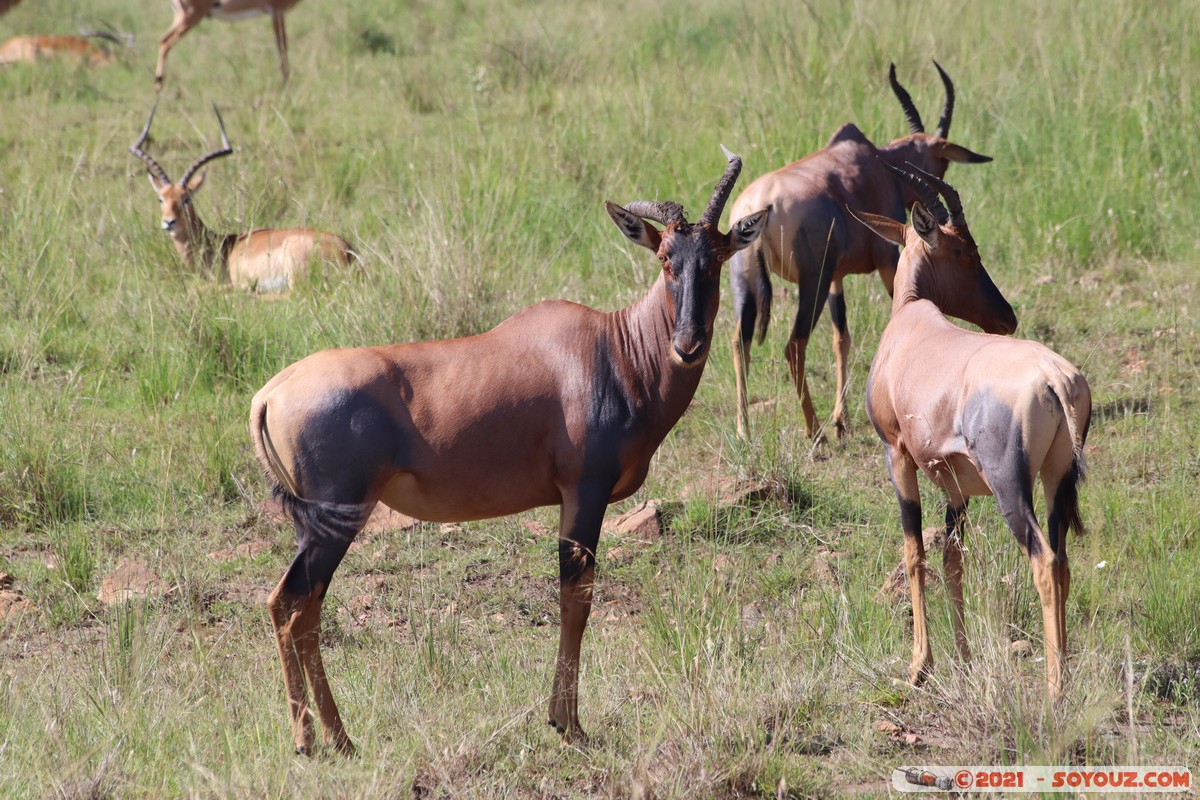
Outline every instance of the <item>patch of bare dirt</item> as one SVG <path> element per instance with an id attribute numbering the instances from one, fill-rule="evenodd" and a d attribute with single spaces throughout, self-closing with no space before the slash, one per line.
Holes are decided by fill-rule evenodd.
<path id="1" fill-rule="evenodd" d="M 142 560 L 126 557 L 118 562 L 116 568 L 103 578 L 96 597 L 106 605 L 112 605 L 136 599 L 165 597 L 176 589 L 165 581 Z"/>
<path id="2" fill-rule="evenodd" d="M 897 603 L 907 601 L 910 597 L 907 574 L 902 554 L 899 562 L 885 580 L 879 591 L 878 596 L 881 600 Z M 936 552 L 940 553 L 944 547 L 945 541 L 945 530 L 942 526 L 923 529 L 922 538 L 926 553 L 927 564 L 932 553 Z M 941 580 L 941 573 L 936 570 L 927 569 L 926 574 L 927 585 Z"/>
<path id="3" fill-rule="evenodd" d="M 4 623 L 10 620 L 15 620 L 24 614 L 30 607 L 30 603 L 20 590 L 13 587 L 14 581 L 12 574 L 0 572 L 0 636 L 3 636 L 4 632 L 7 627 Z"/>
<path id="4" fill-rule="evenodd" d="M 721 507 L 745 507 L 775 503 L 785 508 L 788 504 L 787 494 L 784 487 L 776 483 L 764 480 L 743 478 L 714 471 L 711 475 L 688 484 L 684 489 L 682 495 L 685 500 L 700 498 Z"/>
<path id="5" fill-rule="evenodd" d="M 240 543 L 236 547 L 219 549 L 206 554 L 209 559 L 219 562 L 225 562 L 243 559 L 251 559 L 270 550 L 273 545 L 269 542 L 261 540 Z"/>

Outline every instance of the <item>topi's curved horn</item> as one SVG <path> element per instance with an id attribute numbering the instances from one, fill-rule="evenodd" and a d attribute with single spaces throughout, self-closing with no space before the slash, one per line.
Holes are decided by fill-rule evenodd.
<path id="1" fill-rule="evenodd" d="M 945 88 L 946 98 L 943 110 L 935 134 L 939 137 L 944 138 L 948 137 L 951 122 L 953 114 L 955 97 L 953 84 L 950 78 L 937 61 L 933 61 Z"/>
<path id="2" fill-rule="evenodd" d="M 129 147 L 129 152 L 142 161 L 152 175 L 164 184 L 170 184 L 171 182 L 164 169 L 148 154 L 141 149 L 149 137 L 150 128 L 157 109 L 157 99 L 145 125 L 137 141 Z"/>
<path id="3" fill-rule="evenodd" d="M 925 129 L 918 112 L 908 92 L 897 80 L 895 64 L 891 63 L 889 67 L 889 83 L 903 110 L 911 133 L 923 133 Z"/>
<path id="4" fill-rule="evenodd" d="M 715 187 L 709 203 L 700 219 L 698 224 L 716 225 L 722 213 L 729 196 L 741 170 L 742 164 L 741 158 L 727 149 L 724 145 L 721 145 L 722 150 L 727 159 L 727 166 L 725 172 Z"/>
<path id="5" fill-rule="evenodd" d="M 645 201 L 636 201 L 626 205 L 625 209 L 636 216 L 652 220 L 664 225 L 675 223 L 686 223 L 683 206 L 678 203 L 670 201 L 663 202 Z"/>
<path id="6" fill-rule="evenodd" d="M 880 160 L 886 167 L 897 174 L 912 187 L 925 207 L 932 213 L 939 224 L 947 224 L 950 220 L 950 216 L 946 208 L 941 201 L 935 188 L 921 176 L 897 167 L 880 158 Z"/>
<path id="7" fill-rule="evenodd" d="M 932 174 L 927 172 L 911 162 L 906 162 L 915 172 L 919 174 L 941 194 L 945 201 L 949 211 L 949 220 L 952 225 L 961 228 L 965 228 L 967 224 L 960 196 L 954 188 L 942 179 Z"/>

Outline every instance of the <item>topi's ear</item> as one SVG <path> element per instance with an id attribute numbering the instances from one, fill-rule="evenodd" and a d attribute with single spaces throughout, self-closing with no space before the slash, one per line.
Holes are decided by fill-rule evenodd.
<path id="1" fill-rule="evenodd" d="M 923 204 L 918 201 L 912 206 L 912 224 L 914 229 L 920 237 L 931 249 L 936 248 L 940 231 L 936 220 Z"/>
<path id="2" fill-rule="evenodd" d="M 736 252 L 748 246 L 756 240 L 765 228 L 771 208 L 769 205 L 768 207 L 757 212 L 743 217 L 733 224 L 728 235 L 730 253 Z"/>
<path id="3" fill-rule="evenodd" d="M 894 244 L 901 245 L 905 244 L 905 225 L 889 217 L 870 213 L 857 211 L 851 208 L 847 207 L 852 216 L 870 229 L 882 238 Z"/>
<path id="4" fill-rule="evenodd" d="M 992 157 L 976 153 L 962 146 L 948 142 L 937 143 L 932 149 L 934 156 L 948 161 L 962 163 L 987 163 L 993 161 Z"/>
<path id="5" fill-rule="evenodd" d="M 605 208 L 610 217 L 625 236 L 635 243 L 640 245 L 656 253 L 661 243 L 661 235 L 659 231 L 640 217 L 630 212 L 623 207 L 609 201 L 605 201 Z"/>

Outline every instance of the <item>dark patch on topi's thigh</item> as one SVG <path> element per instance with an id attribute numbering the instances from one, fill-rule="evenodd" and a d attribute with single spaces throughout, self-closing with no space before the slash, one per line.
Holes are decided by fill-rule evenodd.
<path id="1" fill-rule="evenodd" d="M 1012 532 L 1031 557 L 1041 552 L 1041 543 L 1036 534 L 1036 521 L 1033 508 L 1032 483 L 1028 455 L 1024 448 L 1021 429 L 1011 408 L 986 390 L 979 390 L 967 399 L 963 414 L 963 434 L 970 452 L 991 489 Z"/>

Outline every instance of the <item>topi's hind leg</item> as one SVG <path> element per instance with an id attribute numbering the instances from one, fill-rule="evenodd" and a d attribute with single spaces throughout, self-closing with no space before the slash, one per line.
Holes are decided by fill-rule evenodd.
<path id="1" fill-rule="evenodd" d="M 963 587 L 962 589 L 963 567 L 962 523 L 966 510 L 968 499 L 951 493 L 945 517 L 945 541 L 943 551 L 944 571 L 952 606 L 954 632 L 956 649 L 961 660 L 966 661 L 970 660 L 970 652 L 965 632 Z"/>
<path id="2" fill-rule="evenodd" d="M 346 755 L 352 755 L 355 749 L 346 732 L 332 695 L 324 669 L 319 644 L 320 618 L 324 597 L 324 588 L 316 588 L 294 621 L 294 635 L 301 662 L 321 721 L 324 741 Z"/>
<path id="3" fill-rule="evenodd" d="M 308 712 L 308 700 L 303 671 L 296 644 L 293 638 L 292 620 L 299 615 L 302 599 L 286 593 L 283 587 L 287 580 L 286 575 L 271 593 L 268 600 L 268 608 L 275 634 L 282 667 L 288 702 L 288 707 L 295 748 L 298 753 L 307 754 L 311 753 L 313 738 L 311 718 Z"/>
<path id="4" fill-rule="evenodd" d="M 824 284 L 814 287 L 801 284 L 798 288 L 799 300 L 797 313 L 789 340 L 785 348 L 785 355 L 791 377 L 801 404 L 804 417 L 806 434 L 811 438 L 816 439 L 820 438 L 820 430 L 811 395 L 806 379 L 806 351 L 811 333 L 819 317 L 820 312 L 828 297 L 829 287 L 828 282 L 819 282 Z"/>
<path id="5" fill-rule="evenodd" d="M 836 396 L 834 412 L 834 418 L 838 439 L 844 438 L 848 430 L 848 415 L 846 409 L 848 362 L 852 347 L 852 339 L 848 327 L 848 322 L 843 291 L 843 283 L 841 279 L 834 279 L 827 302 L 833 326 L 833 340 L 836 370 Z"/>
<path id="6" fill-rule="evenodd" d="M 331 578 L 354 537 L 368 518 L 375 503 L 345 505 L 294 500 L 290 509 L 296 529 L 299 551 L 284 577 L 269 598 L 268 603 L 283 669 L 296 752 L 307 754 L 312 751 L 313 735 L 305 677 L 312 692 L 323 727 L 324 741 L 345 753 L 353 752 L 353 747 L 345 731 L 325 675 L 319 645 L 321 607 Z"/>
<path id="7" fill-rule="evenodd" d="M 1038 523 L 1034 509 L 1032 487 L 1035 471 L 1030 465 L 1044 465 L 1054 460 L 1053 449 L 1046 440 L 1030 435 L 1028 418 L 1023 424 L 1007 405 L 985 396 L 968 405 L 965 428 L 971 441 L 972 454 L 986 477 L 1007 525 L 1028 557 L 1042 606 L 1049 696 L 1054 701 L 1061 696 L 1063 685 L 1063 659 L 1065 644 L 1065 585 L 1062 579 L 1065 573 L 1065 536 L 1058 537 L 1060 550 L 1054 548 Z"/>

